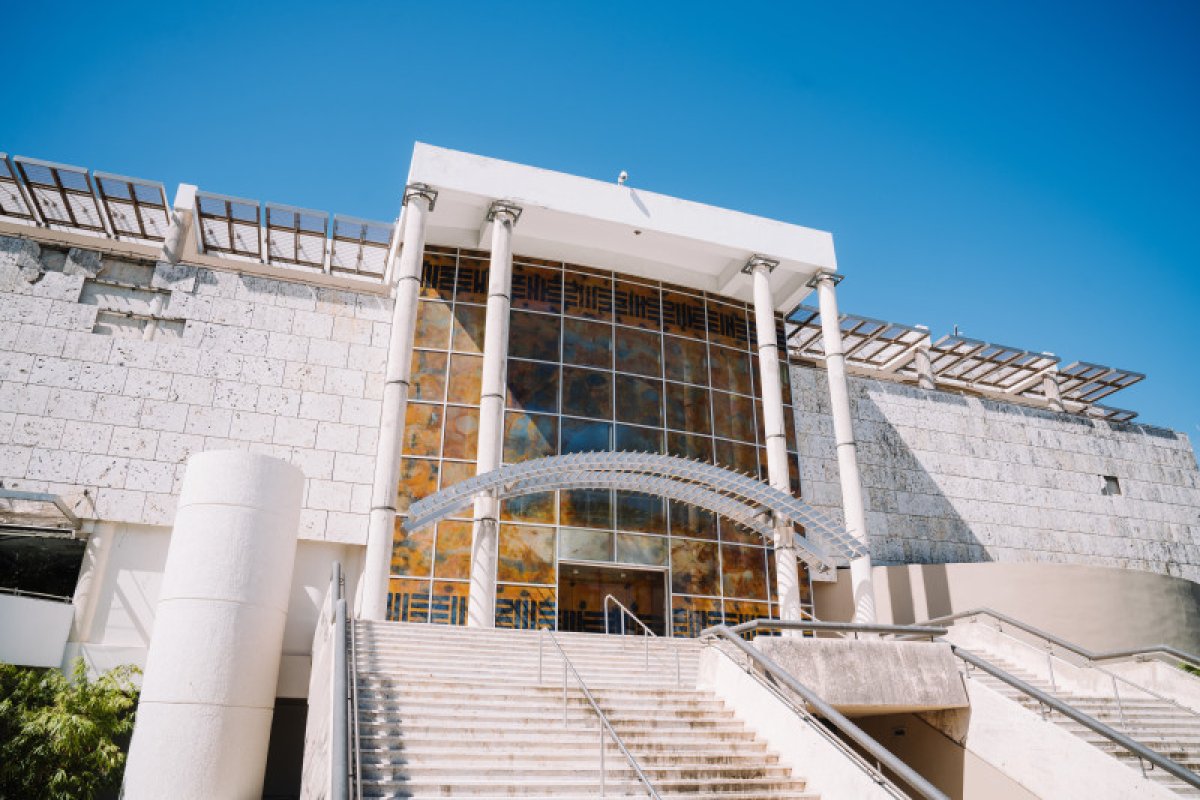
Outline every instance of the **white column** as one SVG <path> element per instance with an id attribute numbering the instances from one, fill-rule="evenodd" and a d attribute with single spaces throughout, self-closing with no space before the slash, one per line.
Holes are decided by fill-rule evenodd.
<path id="1" fill-rule="evenodd" d="M 129 800 L 252 798 L 261 796 L 296 546 L 304 477 L 298 468 L 280 460 L 243 451 L 213 451 L 194 455 L 188 460 L 162 581 L 125 776 L 123 797 Z"/>
<path id="2" fill-rule="evenodd" d="M 1064 412 L 1065 408 L 1062 400 L 1060 387 L 1058 381 L 1058 371 L 1056 366 L 1047 371 L 1043 378 L 1043 391 L 1048 404 L 1053 411 Z"/>
<path id="3" fill-rule="evenodd" d="M 427 215 L 433 208 L 438 193 L 424 184 L 412 184 L 405 189 L 403 223 L 403 246 L 400 253 L 386 367 L 367 542 L 356 615 L 364 619 L 382 620 L 386 613 L 400 465 L 401 441 L 408 397 L 414 336 Z"/>
<path id="4" fill-rule="evenodd" d="M 780 373 L 780 362 L 777 345 L 774 306 L 769 281 L 771 271 L 778 263 L 758 256 L 750 260 L 745 269 L 752 274 L 756 329 L 758 345 L 761 392 L 769 482 L 772 487 L 791 494 L 790 473 L 787 459 L 785 424 Z M 792 523 L 780 522 L 775 525 L 776 592 L 780 619 L 794 621 L 801 620 L 799 575 Z"/>
<path id="5" fill-rule="evenodd" d="M 914 356 L 914 365 L 917 375 L 919 389 L 932 390 L 936 388 L 936 384 L 932 369 L 930 351 L 932 345 L 930 336 L 926 335 L 917 346 Z"/>
<path id="6" fill-rule="evenodd" d="M 491 250 L 483 359 L 479 433 L 477 455 L 477 475 L 498 468 L 501 464 L 506 382 L 505 378 L 509 335 L 509 318 L 512 272 L 512 232 L 522 210 L 517 206 L 498 201 L 489 208 L 488 218 L 492 223 Z M 471 569 L 468 609 L 468 625 L 474 627 L 494 627 L 498 533 L 499 502 L 493 494 L 482 494 L 474 500 Z"/>
<path id="7" fill-rule="evenodd" d="M 169 227 L 164 239 L 160 259 L 171 264 L 177 264 L 183 256 L 188 231 L 191 227 L 194 220 L 197 186 L 188 184 L 179 184 L 170 215 Z"/>
<path id="8" fill-rule="evenodd" d="M 811 283 L 817 288 L 837 454 L 845 524 L 848 532 L 869 548 L 864 506 L 852 422 L 843 346 L 835 288 L 842 278 L 831 273 L 820 273 Z M 869 555 L 851 561 L 850 569 L 855 609 L 854 622 L 874 622 L 876 618 L 874 595 L 871 576 L 871 559 Z"/>

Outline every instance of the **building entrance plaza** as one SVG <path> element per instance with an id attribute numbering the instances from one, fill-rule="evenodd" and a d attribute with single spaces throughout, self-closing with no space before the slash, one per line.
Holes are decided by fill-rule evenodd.
<path id="1" fill-rule="evenodd" d="M 594 657 L 630 643 L 573 633 L 635 632 L 620 603 L 663 639 L 692 639 L 711 626 L 773 619 L 909 625 L 987 606 L 1100 652 L 1161 642 L 1200 651 L 1200 475 L 1186 435 L 1133 421 L 1137 414 L 1101 403 L 1145 376 L 1127 370 L 841 312 L 831 233 L 609 183 L 417 144 L 394 224 L 231 197 L 181 184 L 172 202 L 160 183 L 0 154 L 0 590 L 0 660 L 40 667 L 147 667 L 131 764 L 143 783 L 129 797 L 162 797 L 159 764 L 188 756 L 193 744 L 162 732 L 192 730 L 235 768 L 206 776 L 242 788 L 206 796 L 253 796 L 282 706 L 330 698 L 332 598 L 343 590 L 352 661 L 356 635 L 383 684 L 434 657 L 452 675 L 476 641 L 513 665 L 543 652 L 507 653 L 500 642 L 539 648 L 546 628 Z M 700 657 L 696 641 L 658 643 Z M 697 665 L 676 661 L 675 682 Z"/>

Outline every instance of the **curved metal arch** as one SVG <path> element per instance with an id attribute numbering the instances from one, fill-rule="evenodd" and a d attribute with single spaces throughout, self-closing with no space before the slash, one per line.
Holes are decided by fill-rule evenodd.
<path id="1" fill-rule="evenodd" d="M 867 554 L 865 545 L 801 500 L 748 476 L 708 464 L 666 455 L 634 452 L 587 452 L 538 459 L 505 466 L 471 478 L 420 500 L 411 506 L 405 527 L 411 530 L 441 519 L 467 504 L 478 494 L 492 491 L 501 497 L 518 496 L 508 492 L 509 487 L 524 494 L 548 490 L 550 481 L 570 481 L 565 485 L 556 482 L 556 488 L 591 488 L 587 482 L 594 479 L 593 473 L 612 473 L 627 475 L 633 482 L 629 489 L 635 492 L 649 478 L 660 478 L 680 485 L 703 488 L 726 499 L 731 499 L 762 514 L 771 513 L 776 519 L 804 526 L 808 543 L 836 558 L 853 559 Z"/>

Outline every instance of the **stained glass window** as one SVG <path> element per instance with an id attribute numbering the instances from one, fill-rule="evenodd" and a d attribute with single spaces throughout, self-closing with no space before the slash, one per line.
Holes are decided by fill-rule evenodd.
<path id="1" fill-rule="evenodd" d="M 709 383 L 708 359 L 707 348 L 703 340 L 694 340 L 668 336 L 663 341 L 666 377 L 670 380 L 705 386 Z"/>
<path id="2" fill-rule="evenodd" d="M 434 562 L 434 578 L 449 578 L 466 579 L 470 577 L 470 569 L 472 534 L 472 522 L 448 520 L 440 522 L 437 526 L 436 543 L 436 556 Z"/>
<path id="3" fill-rule="evenodd" d="M 450 334 L 452 323 L 451 307 L 449 303 L 430 301 L 421 301 L 418 305 L 414 335 L 414 346 L 420 348 L 427 348 L 445 350 L 449 345 Z"/>
<path id="4" fill-rule="evenodd" d="M 513 357 L 558 362 L 560 353 L 559 331 L 560 317 L 550 315 L 513 311 L 510 318 L 509 345 L 509 355 Z"/>
<path id="5" fill-rule="evenodd" d="M 482 356 L 461 354 L 455 353 L 450 356 L 450 361 L 447 396 L 448 402 L 467 404 L 479 404 L 482 391 Z"/>
<path id="6" fill-rule="evenodd" d="M 546 415 L 509 412 L 505 416 L 504 429 L 503 458 L 506 463 L 513 463 L 556 454 L 558 438 L 558 417 Z"/>
<path id="7" fill-rule="evenodd" d="M 507 365 L 507 407 L 511 409 L 538 412 L 554 413 L 558 412 L 559 386 L 559 365 L 549 364 L 510 359 Z"/>
<path id="8" fill-rule="evenodd" d="M 662 381 L 652 379 L 619 374 L 615 376 L 616 392 L 616 419 L 621 422 L 625 422 L 648 426 L 661 427 L 663 419 L 662 410 Z"/>
<path id="9" fill-rule="evenodd" d="M 409 400 L 443 401 L 444 397 L 448 357 L 445 353 L 416 350 L 413 354 L 410 379 Z"/>
<path id="10" fill-rule="evenodd" d="M 555 552 L 556 534 L 554 528 L 528 525 L 500 524 L 497 576 L 499 580 L 505 582 L 552 584 L 556 583 L 556 571 Z"/>
<path id="11" fill-rule="evenodd" d="M 581 452 L 598 452 L 611 450 L 612 423 L 564 417 L 561 421 L 562 431 L 561 453 L 565 454 Z"/>
<path id="12" fill-rule="evenodd" d="M 599 323 L 568 317 L 563 319 L 563 363 L 600 368 L 608 370 L 612 368 L 612 326 L 607 323 Z"/>
<path id="13" fill-rule="evenodd" d="M 612 419 L 612 399 L 613 389 L 611 373 L 595 370 L 570 367 L 563 367 L 563 377 L 562 410 L 564 414 L 604 419 Z"/>
<path id="14" fill-rule="evenodd" d="M 661 338 L 658 334 L 626 328 L 618 327 L 615 334 L 615 360 L 617 370 L 646 376 L 659 377 L 662 373 L 662 347 Z"/>
<path id="15" fill-rule="evenodd" d="M 481 354 L 483 350 L 485 328 L 486 308 L 482 306 L 468 305 L 457 303 L 453 310 L 453 324 L 452 347 L 455 351 Z"/>

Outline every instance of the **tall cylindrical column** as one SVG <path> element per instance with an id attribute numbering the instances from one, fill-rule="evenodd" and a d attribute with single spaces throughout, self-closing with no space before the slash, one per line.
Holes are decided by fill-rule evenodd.
<path id="1" fill-rule="evenodd" d="M 929 336 L 925 336 L 918 344 L 914 356 L 914 365 L 917 376 L 919 388 L 927 390 L 935 390 L 936 384 L 933 373 L 930 352 L 932 344 Z"/>
<path id="2" fill-rule="evenodd" d="M 1048 404 L 1052 411 L 1065 412 L 1065 407 L 1062 400 L 1061 392 L 1058 380 L 1058 373 L 1057 368 L 1052 368 L 1043 377 L 1043 391 Z"/>
<path id="3" fill-rule="evenodd" d="M 304 485 L 301 470 L 281 460 L 242 451 L 213 451 L 195 455 L 188 460 L 162 581 L 126 773 L 123 797 L 132 800 L 242 798 L 261 797 Z"/>
<path id="4" fill-rule="evenodd" d="M 509 333 L 509 316 L 512 274 L 512 232 L 521 211 L 517 206 L 496 201 L 489 211 L 492 227 L 491 247 L 480 404 L 480 421 L 477 454 L 477 475 L 499 468 L 501 462 L 506 383 L 505 379 Z M 474 627 L 494 627 L 498 534 L 499 502 L 492 493 L 477 496 L 474 503 L 470 583 L 468 605 L 468 625 Z"/>
<path id="5" fill-rule="evenodd" d="M 746 265 L 752 276 L 756 331 L 758 344 L 760 379 L 769 482 L 772 487 L 790 493 L 790 474 L 786 449 L 786 434 L 780 372 L 780 362 L 777 343 L 774 307 L 769 279 L 776 262 L 761 258 L 754 258 Z M 778 522 L 775 527 L 776 590 L 780 620 L 796 621 L 801 619 L 799 575 L 794 537 L 795 533 L 791 523 Z"/>
<path id="6" fill-rule="evenodd" d="M 829 273 L 822 273 L 814 279 L 818 296 L 839 472 L 845 523 L 848 532 L 869 548 L 870 544 L 866 526 L 865 511 L 852 422 L 844 353 L 835 288 L 841 278 Z M 876 618 L 871 572 L 871 559 L 869 555 L 852 560 L 850 566 L 855 612 L 853 622 L 874 622 Z"/>
<path id="7" fill-rule="evenodd" d="M 386 617 L 391 556 L 394 531 L 403 427 L 406 413 L 427 215 L 433 209 L 437 193 L 421 183 L 406 187 L 403 216 L 404 234 L 397 272 L 397 281 L 386 367 L 367 542 L 358 606 L 358 617 L 380 621 Z"/>

